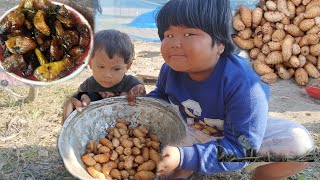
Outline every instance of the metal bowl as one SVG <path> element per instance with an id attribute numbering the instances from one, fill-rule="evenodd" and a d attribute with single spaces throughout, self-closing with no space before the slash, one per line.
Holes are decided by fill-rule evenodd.
<path id="1" fill-rule="evenodd" d="M 52 3 L 56 5 L 60 5 L 61 7 L 63 4 L 68 11 L 72 18 L 73 16 L 77 24 L 84 24 L 88 27 L 90 34 L 90 41 L 80 59 L 78 63 L 72 68 L 67 71 L 65 76 L 61 78 L 48 82 L 38 80 L 32 75 L 27 78 L 22 75 L 21 72 L 15 73 L 4 71 L 8 74 L 15 79 L 28 84 L 35 85 L 49 85 L 65 81 L 74 77 L 78 74 L 87 66 L 93 47 L 93 38 L 94 36 L 93 31 L 91 26 L 87 20 L 83 15 L 73 8 L 65 4 L 59 2 L 49 1 Z M 0 17 L 0 22 L 2 22 L 9 13 L 17 9 L 19 5 L 17 5 L 9 10 Z M 2 49 L 0 46 L 0 68 L 3 69 L 2 62 L 5 59 L 2 55 Z"/>
<path id="2" fill-rule="evenodd" d="M 86 167 L 81 158 L 85 151 L 87 143 L 92 139 L 97 140 L 107 135 L 106 129 L 115 125 L 115 121 L 117 117 L 123 118 L 131 123 L 130 126 L 134 127 L 140 124 L 150 129 L 151 132 L 158 135 L 161 143 L 161 148 L 168 144 L 173 145 L 178 145 L 181 139 L 183 139 L 186 135 L 186 125 L 178 112 L 173 109 L 171 105 L 162 101 L 150 98 L 142 97 L 137 98 L 137 104 L 133 106 L 128 105 L 126 97 L 114 97 L 94 102 L 84 109 L 80 113 L 75 111 L 68 117 L 63 126 L 58 141 L 59 152 L 66 168 L 74 177 L 81 179 L 93 179 L 86 170 Z"/>

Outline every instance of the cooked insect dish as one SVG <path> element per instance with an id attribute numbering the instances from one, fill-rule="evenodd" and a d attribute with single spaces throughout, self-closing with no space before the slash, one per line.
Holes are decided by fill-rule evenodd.
<path id="1" fill-rule="evenodd" d="M 15 10 L 13 10 L 3 17 L 0 23 L 0 60 L 3 68 L 9 72 L 28 79 L 40 81 L 52 81 L 68 75 L 78 66 L 82 63 L 84 57 L 88 55 L 88 50 L 90 47 L 91 30 L 87 24 L 83 24 L 75 12 L 69 11 L 67 6 L 60 3 L 51 2 L 47 0 L 23 0 Z"/>

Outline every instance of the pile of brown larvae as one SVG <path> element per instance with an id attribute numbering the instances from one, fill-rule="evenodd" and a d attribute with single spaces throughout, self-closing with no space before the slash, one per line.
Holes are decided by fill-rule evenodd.
<path id="1" fill-rule="evenodd" d="M 63 77 L 66 71 L 75 66 L 79 61 L 86 48 L 90 42 L 90 31 L 86 24 L 76 24 L 76 17 L 67 10 L 64 5 L 56 5 L 46 0 L 23 0 L 19 5 L 17 9 L 9 13 L 0 23 L 0 45 L 2 49 L 2 53 L 3 59 L 1 59 L 3 68 L 9 72 L 15 73 L 24 77 L 29 78 L 33 76 L 38 80 L 43 81 L 51 81 Z"/>
<path id="2" fill-rule="evenodd" d="M 129 126 L 130 124 L 125 119 L 117 118 L 115 127 L 107 128 L 107 136 L 98 140 L 100 141 L 91 140 L 88 142 L 86 150 L 81 159 L 87 167 L 87 170 L 92 177 L 99 179 L 119 179 L 127 180 L 131 179 L 140 180 L 151 180 L 155 178 L 155 173 L 156 167 L 161 158 L 159 153 L 160 149 L 160 140 L 156 134 L 151 134 L 147 128 L 140 125 L 133 128 Z"/>
<path id="3" fill-rule="evenodd" d="M 267 83 L 274 83 L 280 78 L 286 80 L 293 78 L 298 85 L 304 86 L 308 84 L 311 78 L 316 79 L 320 77 L 320 0 L 260 0 L 260 4 L 252 10 L 242 5 L 241 5 L 233 18 L 233 26 L 237 33 L 233 37 L 234 42 L 241 48 L 249 51 L 249 55 L 253 62 L 253 69 L 261 76 L 261 80 Z"/>

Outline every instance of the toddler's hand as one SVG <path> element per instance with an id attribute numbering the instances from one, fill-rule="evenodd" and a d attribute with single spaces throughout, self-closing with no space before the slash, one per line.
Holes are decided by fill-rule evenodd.
<path id="1" fill-rule="evenodd" d="M 78 112 L 82 111 L 82 107 L 85 107 L 90 104 L 91 101 L 88 95 L 84 94 L 81 97 L 81 101 L 77 100 L 79 99 L 73 97 L 66 101 L 63 108 L 63 115 L 62 124 L 63 124 L 67 117 L 71 114 L 74 109 L 77 109 Z"/>
<path id="2" fill-rule="evenodd" d="M 162 176 L 167 174 L 174 170 L 179 166 L 180 160 L 180 152 L 178 148 L 176 147 L 170 146 L 166 146 L 168 147 L 165 147 L 162 154 L 162 158 L 158 165 L 157 170 L 157 174 L 158 176 Z"/>
<path id="3" fill-rule="evenodd" d="M 117 95 L 112 92 L 99 92 L 99 94 L 103 99 L 106 98 L 113 97 Z"/>
<path id="4" fill-rule="evenodd" d="M 144 96 L 146 95 L 146 91 L 144 86 L 143 84 L 139 84 L 135 86 L 128 92 L 128 101 L 129 105 L 135 105 L 135 103 L 136 97 L 140 96 Z"/>

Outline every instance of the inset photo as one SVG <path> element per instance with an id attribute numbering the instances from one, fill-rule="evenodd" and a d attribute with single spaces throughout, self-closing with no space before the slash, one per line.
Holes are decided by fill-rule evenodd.
<path id="1" fill-rule="evenodd" d="M 85 68 L 88 63 L 93 46 L 93 32 L 95 8 L 96 10 L 99 2 L 89 1 L 85 1 L 79 5 L 71 1 L 27 0 L 10 1 L 10 6 L 6 4 L 6 9 L 2 9 L 3 13 L 0 19 L 0 46 L 0 66 L 10 77 L 27 84 L 36 85 L 47 85 L 62 82 L 76 76 Z"/>

